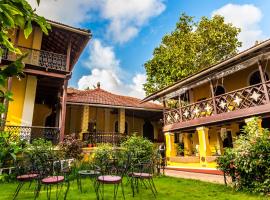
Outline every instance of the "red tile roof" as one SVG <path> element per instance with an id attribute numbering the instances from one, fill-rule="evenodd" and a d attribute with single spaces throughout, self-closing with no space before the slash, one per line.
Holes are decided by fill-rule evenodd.
<path id="1" fill-rule="evenodd" d="M 67 103 L 75 103 L 90 104 L 105 105 L 115 107 L 129 107 L 134 108 L 147 109 L 162 110 L 162 106 L 158 104 L 150 102 L 141 103 L 141 99 L 136 98 L 127 96 L 117 95 L 106 91 L 102 89 L 98 88 L 91 90 L 79 90 L 72 88 L 68 88 L 67 95 Z"/>

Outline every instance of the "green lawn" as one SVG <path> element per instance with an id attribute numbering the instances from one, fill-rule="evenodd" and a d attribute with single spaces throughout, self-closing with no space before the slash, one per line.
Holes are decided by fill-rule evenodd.
<path id="1" fill-rule="evenodd" d="M 182 179 L 167 177 L 159 177 L 155 178 L 155 182 L 158 192 L 157 199 L 164 200 L 189 200 L 193 199 L 214 200 L 242 200 L 269 199 L 267 198 L 240 192 L 236 192 L 229 188 L 222 185 L 215 184 L 209 183 L 193 180 Z M 84 190 L 82 194 L 78 191 L 76 182 L 71 182 L 71 187 L 68 194 L 68 199 L 74 200 L 75 199 L 80 199 L 84 200 L 95 199 L 95 194 L 88 178 L 87 180 L 83 180 L 83 184 Z M 154 198 L 150 190 L 142 189 L 138 195 L 134 199 L 132 196 L 130 185 L 124 187 L 125 189 L 126 199 L 132 199 L 136 200 L 141 199 L 145 200 Z M 3 184 L 0 184 L 0 199 L 11 199 L 13 192 L 15 191 L 16 185 L 15 183 L 7 183 Z M 33 199 L 33 188 L 29 188 L 26 184 L 17 198 L 19 200 L 26 200 Z M 105 199 L 111 200 L 113 191 L 110 186 L 105 185 Z M 46 199 L 46 193 L 42 191 L 39 199 Z M 119 190 L 118 199 L 122 199 L 121 190 Z M 52 198 L 50 199 L 55 199 L 55 193 L 52 193 Z"/>

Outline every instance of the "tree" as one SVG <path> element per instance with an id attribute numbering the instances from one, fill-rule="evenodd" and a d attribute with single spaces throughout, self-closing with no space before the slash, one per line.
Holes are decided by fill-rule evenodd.
<path id="1" fill-rule="evenodd" d="M 0 0 L 0 59 L 5 49 L 16 54 L 21 55 L 21 57 L 15 61 L 7 65 L 1 66 L 0 71 L 0 87 L 4 89 L 7 82 L 8 77 L 16 76 L 20 76 L 23 71 L 23 59 L 26 55 L 22 55 L 21 51 L 9 40 L 9 34 L 16 29 L 20 29 L 24 31 L 25 38 L 28 38 L 32 31 L 33 24 L 37 24 L 45 34 L 48 34 L 48 30 L 52 27 L 47 23 L 45 18 L 37 15 L 30 5 L 26 0 Z M 12 100 L 12 94 L 8 91 L 3 90 L 1 94 L 1 98 L 7 100 Z M 0 114 L 5 113 L 7 108 L 5 104 L 2 101 L 0 104 Z M 37 0 L 38 6 L 41 0 Z M 3 121 L 1 121 L 1 125 L 3 126 Z M 0 61 L 1 64 L 1 58 Z"/>
<path id="2" fill-rule="evenodd" d="M 225 23 L 223 17 L 217 15 L 212 18 L 202 17 L 199 22 L 195 22 L 193 17 L 182 14 L 173 32 L 164 36 L 160 45 L 154 50 L 152 58 L 144 64 L 147 76 L 147 81 L 144 85 L 144 89 L 148 95 L 190 75 L 212 65 L 237 53 L 237 48 L 241 46 L 241 42 L 239 42 L 237 37 L 241 29 L 235 27 L 229 23 Z"/>

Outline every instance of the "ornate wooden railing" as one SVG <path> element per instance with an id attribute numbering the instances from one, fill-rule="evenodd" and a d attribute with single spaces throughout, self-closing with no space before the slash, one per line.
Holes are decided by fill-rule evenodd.
<path id="1" fill-rule="evenodd" d="M 22 59 L 25 63 L 30 65 L 42 67 L 47 69 L 51 69 L 61 71 L 66 71 L 66 64 L 67 56 L 65 55 L 51 52 L 42 50 L 39 50 L 22 47 L 17 47 L 20 49 L 23 54 L 27 54 L 26 58 Z M 14 61 L 18 56 L 11 52 L 8 52 L 6 48 L 2 48 L 4 53 L 3 52 L 2 58 L 3 60 L 7 60 Z"/>
<path id="2" fill-rule="evenodd" d="M 250 108 L 267 104 L 267 94 L 270 98 L 270 81 L 265 83 L 267 91 L 266 93 L 265 89 L 263 84 L 259 84 L 243 88 L 217 96 L 201 101 L 197 102 L 184 106 L 180 108 L 167 110 L 164 111 L 164 122 L 165 126 L 168 125 L 177 123 L 184 122 L 207 117 L 221 114 Z"/>
<path id="3" fill-rule="evenodd" d="M 54 144 L 60 143 L 59 142 L 60 129 L 57 127 L 48 127 L 30 126 L 22 126 L 12 125 L 8 125 L 5 127 L 5 131 L 7 131 L 11 133 L 20 137 L 20 139 L 25 140 L 29 142 L 31 142 L 35 139 L 41 138 L 52 141 L 53 145 Z"/>
<path id="4" fill-rule="evenodd" d="M 116 145 L 119 145 L 121 142 L 125 137 L 125 135 L 121 133 L 115 132 L 91 132 L 89 133 L 84 133 L 88 135 L 85 135 L 84 138 L 86 140 L 88 140 L 88 142 L 93 144 L 102 143 L 108 143 Z"/>

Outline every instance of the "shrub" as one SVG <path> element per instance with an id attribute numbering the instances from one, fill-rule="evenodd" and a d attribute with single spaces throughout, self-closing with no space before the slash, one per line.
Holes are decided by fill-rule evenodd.
<path id="1" fill-rule="evenodd" d="M 7 167 L 13 165 L 14 161 L 16 161 L 17 155 L 18 154 L 20 153 L 25 145 L 25 143 L 24 141 L 20 141 L 18 137 L 13 136 L 11 133 L 2 131 L 0 133 L 0 168 L 3 167 Z"/>
<path id="2" fill-rule="evenodd" d="M 113 149 L 112 145 L 108 144 L 102 144 L 98 146 L 99 147 L 94 150 L 94 155 L 93 160 L 96 165 L 100 167 L 105 166 L 108 160 L 113 158 L 114 157 L 113 153 Z"/>
<path id="3" fill-rule="evenodd" d="M 43 139 L 35 139 L 37 140 L 33 140 L 32 144 L 28 144 L 28 145 L 24 152 L 26 153 L 26 154 L 33 166 L 35 168 L 38 170 L 42 170 L 50 168 L 48 160 L 55 160 L 60 159 L 60 154 L 57 154 L 59 153 L 55 151 L 51 141 L 47 141 Z"/>
<path id="4" fill-rule="evenodd" d="M 252 192 L 269 194 L 270 192 L 270 153 L 270 132 L 266 129 L 259 129 L 256 118 L 248 124 L 242 131 L 243 133 L 236 141 L 236 146 L 234 149 L 230 150 L 218 159 L 219 167 L 223 171 L 233 177 L 235 176 L 235 184 L 238 189 L 243 189 L 248 190 Z M 235 172 L 231 170 L 233 164 Z"/>
<path id="5" fill-rule="evenodd" d="M 154 151 L 153 143 L 147 139 L 146 139 L 142 137 L 133 135 L 133 136 L 130 137 L 125 141 L 121 144 L 121 146 L 127 153 L 127 154 L 131 155 L 132 162 L 136 163 L 143 162 L 148 162 L 152 160 L 154 156 L 155 152 Z"/>
<path id="6" fill-rule="evenodd" d="M 65 137 L 64 141 L 60 143 L 59 147 L 60 151 L 64 154 L 64 158 L 73 158 L 78 160 L 82 159 L 82 151 L 83 143 L 79 140 L 74 137 L 75 136 L 69 135 Z"/>

